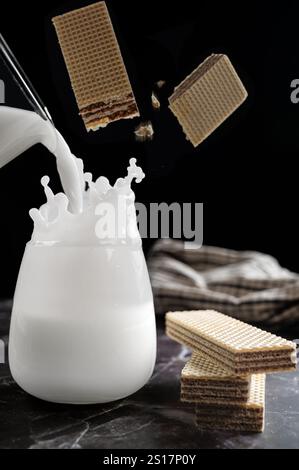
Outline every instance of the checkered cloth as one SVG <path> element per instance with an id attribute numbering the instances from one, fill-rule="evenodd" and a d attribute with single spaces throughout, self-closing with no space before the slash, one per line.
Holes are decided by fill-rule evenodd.
<path id="1" fill-rule="evenodd" d="M 248 251 L 242 252 L 207 246 L 200 248 L 186 249 L 184 242 L 171 240 L 161 240 L 156 243 L 149 254 L 148 263 L 155 301 L 156 312 L 160 314 L 169 311 L 196 310 L 201 309 L 213 309 L 247 322 L 275 326 L 284 326 L 299 323 L 299 275 L 282 268 L 273 257 L 261 253 Z"/>

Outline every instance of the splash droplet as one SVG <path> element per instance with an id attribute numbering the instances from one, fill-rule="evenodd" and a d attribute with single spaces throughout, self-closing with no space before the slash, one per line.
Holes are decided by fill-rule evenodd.
<path id="1" fill-rule="evenodd" d="M 50 180 L 49 176 L 45 176 L 41 179 L 41 183 L 44 188 L 48 187 L 48 186 L 50 182 Z"/>
<path id="2" fill-rule="evenodd" d="M 105 177 L 101 177 L 97 179 L 96 184 L 96 188 L 97 192 L 101 195 L 105 195 L 111 188 L 109 180 Z"/>
<path id="3" fill-rule="evenodd" d="M 137 161 L 136 158 L 131 158 L 129 162 L 131 164 L 130 165 L 127 170 L 128 170 L 128 175 L 126 179 L 129 183 L 130 184 L 135 178 L 136 182 L 136 183 L 140 183 L 145 177 L 145 175 L 142 169 L 136 165 Z"/>
<path id="4" fill-rule="evenodd" d="M 44 188 L 44 191 L 48 202 L 54 199 L 54 194 L 50 187 L 49 186 L 50 180 L 49 176 L 45 176 L 41 179 L 41 183 Z"/>
<path id="5" fill-rule="evenodd" d="M 93 180 L 93 176 L 92 173 L 88 173 L 90 172 L 86 173 L 85 172 L 84 177 L 85 181 L 88 185 L 90 189 L 94 186 Z"/>

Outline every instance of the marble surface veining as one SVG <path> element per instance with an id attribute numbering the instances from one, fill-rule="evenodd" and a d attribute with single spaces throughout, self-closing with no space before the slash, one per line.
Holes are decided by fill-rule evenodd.
<path id="1" fill-rule="evenodd" d="M 11 377 L 8 364 L 0 364 L 0 449 L 10 448 L 17 449 L 81 449 L 165 449 L 244 448 L 299 448 L 299 372 L 268 375 L 266 390 L 266 423 L 265 432 L 261 434 L 199 431 L 195 426 L 193 406 L 181 403 L 179 399 L 180 387 L 180 372 L 191 352 L 165 337 L 163 321 L 158 322 L 158 358 L 154 373 L 149 383 L 141 390 L 129 398 L 109 404 L 88 406 L 71 406 L 52 404 L 33 398 L 19 388 Z M 0 303 L 0 337 L 7 345 L 11 303 Z"/>

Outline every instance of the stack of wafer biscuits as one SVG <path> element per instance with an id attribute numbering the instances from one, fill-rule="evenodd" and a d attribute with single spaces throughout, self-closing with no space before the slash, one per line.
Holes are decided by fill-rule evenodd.
<path id="1" fill-rule="evenodd" d="M 139 112 L 111 20 L 105 2 L 98 2 L 88 6 L 63 14 L 52 19 L 54 24 L 80 112 L 87 130 L 96 130 L 116 120 L 135 117 L 139 116 Z"/>
<path id="2" fill-rule="evenodd" d="M 228 57 L 223 54 L 212 54 L 202 63 L 184 80 L 176 87 L 174 92 L 169 99 L 169 107 L 178 120 L 183 129 L 187 139 L 196 147 L 201 143 L 216 129 L 244 102 L 248 95 L 247 92 Z"/>
<path id="3" fill-rule="evenodd" d="M 200 428 L 209 429 L 261 432 L 264 428 L 265 394 L 265 372 L 290 371 L 296 370 L 296 344 L 215 311 L 191 311 L 189 312 L 171 312 L 166 315 L 166 331 L 168 336 L 176 341 L 189 347 L 193 350 L 192 357 L 183 369 L 181 377 L 181 400 L 196 404 L 196 423 Z"/>

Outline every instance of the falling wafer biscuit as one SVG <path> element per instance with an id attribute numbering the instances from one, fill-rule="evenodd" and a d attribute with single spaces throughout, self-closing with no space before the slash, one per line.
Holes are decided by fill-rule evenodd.
<path id="1" fill-rule="evenodd" d="M 292 342 L 217 312 L 208 310 L 206 311 L 169 312 L 166 316 L 166 332 L 169 337 L 193 349 L 193 351 L 206 354 L 227 370 L 240 375 L 252 374 L 266 372 L 291 371 L 296 369 L 296 345 Z"/>
<path id="2" fill-rule="evenodd" d="M 202 429 L 239 431 L 262 432 L 264 428 L 265 402 L 265 375 L 263 374 L 252 375 L 248 400 L 244 403 L 233 406 L 229 405 L 220 405 L 214 404 L 211 406 L 196 404 L 196 423 L 198 427 Z"/>
<path id="3" fill-rule="evenodd" d="M 251 381 L 251 375 L 244 376 L 236 375 L 228 372 L 221 366 L 204 354 L 200 353 L 193 353 L 192 357 L 187 363 L 184 368 L 181 375 L 181 401 L 186 402 L 191 402 L 205 404 L 222 404 L 233 405 L 246 402 L 248 398 Z"/>
<path id="4" fill-rule="evenodd" d="M 87 130 L 97 130 L 114 121 L 122 119 L 133 118 L 139 116 L 139 112 L 110 17 L 105 2 L 99 2 L 53 18 L 52 20 L 54 24 L 75 95 L 80 114 L 83 119 Z"/>
<path id="5" fill-rule="evenodd" d="M 212 54 L 189 75 L 175 90 L 173 94 L 169 99 L 170 108 L 182 127 L 187 139 L 196 147 L 201 143 L 215 130 L 244 102 L 248 95 L 246 90 L 236 72 L 228 57 L 223 54 Z"/>

